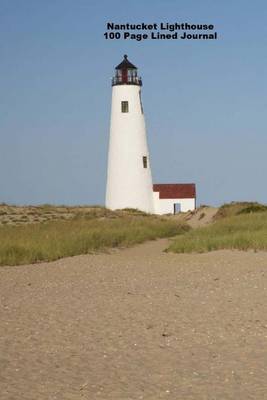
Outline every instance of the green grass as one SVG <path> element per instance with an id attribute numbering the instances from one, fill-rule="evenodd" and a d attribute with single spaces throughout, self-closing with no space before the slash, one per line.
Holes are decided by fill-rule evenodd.
<path id="1" fill-rule="evenodd" d="M 130 215 L 123 215 L 116 218 L 89 218 L 78 216 L 70 220 L 59 220 L 36 224 L 30 224 L 19 226 L 0 226 L 0 265 L 14 265 L 56 260 L 63 257 L 89 253 L 103 250 L 108 248 L 125 247 L 153 239 L 173 236 L 183 232 L 189 228 L 185 225 L 178 225 L 173 221 L 168 221 L 154 216 Z"/>
<path id="2" fill-rule="evenodd" d="M 220 207 L 214 218 L 214 220 L 219 220 L 224 218 L 233 216 L 241 214 L 246 214 L 250 213 L 267 211 L 267 206 L 256 202 L 231 202 Z"/>
<path id="3" fill-rule="evenodd" d="M 190 253 L 195 252 L 199 253 L 222 249 L 232 249 L 247 250 L 251 249 L 256 250 L 267 250 L 267 212 L 259 212 L 257 208 L 256 212 L 245 213 L 238 211 L 238 215 L 236 215 L 217 220 L 215 223 L 208 226 L 192 230 L 176 238 L 175 239 L 167 250 L 179 253 Z"/>

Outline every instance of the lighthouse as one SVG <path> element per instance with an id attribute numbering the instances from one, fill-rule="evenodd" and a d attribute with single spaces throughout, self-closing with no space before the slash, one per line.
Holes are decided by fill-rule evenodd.
<path id="1" fill-rule="evenodd" d="M 108 162 L 106 194 L 106 207 L 112 210 L 128 208 L 135 208 L 148 213 L 163 214 L 174 214 L 196 209 L 196 187 L 194 183 L 162 183 L 152 184 L 151 168 L 147 142 L 144 114 L 141 98 L 142 81 L 138 74 L 137 68 L 128 59 L 127 55 L 124 55 L 124 59 L 115 69 L 115 75 L 112 80 L 112 97 Z"/>
<path id="2" fill-rule="evenodd" d="M 124 59 L 115 69 L 115 74 L 112 80 L 112 98 L 110 128 L 110 134 L 108 158 L 107 184 L 106 189 L 106 207 L 113 210 L 127 208 L 135 208 L 150 213 L 154 213 L 153 188 L 147 140 L 144 114 L 141 97 L 141 93 L 142 81 L 138 74 L 137 67 L 128 60 L 127 55 L 124 55 Z"/>

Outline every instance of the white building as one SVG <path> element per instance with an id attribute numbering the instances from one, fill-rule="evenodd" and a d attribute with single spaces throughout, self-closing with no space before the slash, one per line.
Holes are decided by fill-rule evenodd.
<path id="1" fill-rule="evenodd" d="M 137 72 L 137 69 L 127 58 L 126 54 L 123 61 L 115 68 L 115 75 L 112 81 L 112 98 L 108 163 L 106 195 L 106 207 L 113 210 L 127 208 L 135 208 L 150 213 L 161 214 L 192 210 L 195 208 L 195 184 L 170 184 L 155 185 L 153 190 L 151 170 L 146 134 L 145 122 L 141 97 L 141 90 L 142 82 Z"/>
<path id="2" fill-rule="evenodd" d="M 154 214 L 168 214 L 170 213 L 175 214 L 179 212 L 185 212 L 196 209 L 196 195 L 195 184 L 154 184 L 153 187 L 154 209 Z"/>

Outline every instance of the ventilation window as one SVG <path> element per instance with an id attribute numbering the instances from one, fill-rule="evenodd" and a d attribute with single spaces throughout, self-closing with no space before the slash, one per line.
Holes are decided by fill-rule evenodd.
<path id="1" fill-rule="evenodd" d="M 143 113 L 143 109 L 141 97 L 141 91 L 139 91 L 139 94 L 140 104 L 142 115 Z"/>
<path id="2" fill-rule="evenodd" d="M 143 156 L 143 168 L 147 168 L 148 164 L 147 156 Z"/>
<path id="3" fill-rule="evenodd" d="M 128 101 L 122 101 L 121 104 L 121 112 L 123 113 L 127 113 L 129 112 L 129 108 Z"/>

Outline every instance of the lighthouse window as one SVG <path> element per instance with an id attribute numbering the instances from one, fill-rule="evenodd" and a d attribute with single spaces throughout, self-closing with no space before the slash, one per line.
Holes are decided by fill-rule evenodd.
<path id="1" fill-rule="evenodd" d="M 143 109 L 141 95 L 141 91 L 139 91 L 139 94 L 140 104 L 142 115 L 143 113 Z"/>
<path id="2" fill-rule="evenodd" d="M 121 104 L 121 112 L 124 113 L 128 113 L 129 111 L 128 101 L 122 101 Z"/>
<path id="3" fill-rule="evenodd" d="M 143 168 L 147 168 L 148 164 L 147 156 L 143 156 Z"/>

